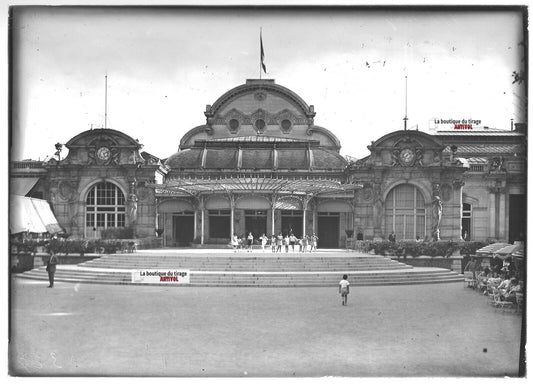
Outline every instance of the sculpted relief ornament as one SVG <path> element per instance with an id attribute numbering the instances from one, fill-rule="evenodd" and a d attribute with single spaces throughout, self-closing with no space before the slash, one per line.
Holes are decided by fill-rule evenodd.
<path id="1" fill-rule="evenodd" d="M 443 205 L 442 201 L 439 196 L 435 196 L 432 203 L 432 208 L 433 224 L 434 222 L 433 229 L 433 237 L 434 241 L 439 241 L 440 239 L 440 224 L 442 216 Z"/>
<path id="2" fill-rule="evenodd" d="M 119 157 L 120 153 L 117 149 L 108 145 L 103 144 L 99 144 L 94 147 L 89 149 L 88 156 L 88 165 L 108 165 L 112 164 L 117 165 L 119 164 Z"/>
<path id="3" fill-rule="evenodd" d="M 77 182 L 73 181 L 69 181 L 63 180 L 59 182 L 58 187 L 59 197 L 63 200 L 70 201 L 75 199 L 77 195 Z"/>
<path id="4" fill-rule="evenodd" d="M 391 153 L 392 159 L 391 164 L 393 167 L 396 166 L 411 167 L 416 166 L 421 167 L 423 166 L 422 159 L 423 154 L 421 148 L 416 148 L 407 147 L 403 148 L 399 148 L 393 149 Z"/>
<path id="5" fill-rule="evenodd" d="M 138 199 L 135 193 L 130 193 L 128 200 L 128 205 L 130 221 L 133 223 L 135 223 L 137 219 L 137 211 Z"/>

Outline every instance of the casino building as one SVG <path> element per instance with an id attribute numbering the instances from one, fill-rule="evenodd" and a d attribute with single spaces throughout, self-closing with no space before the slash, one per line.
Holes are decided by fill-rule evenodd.
<path id="1" fill-rule="evenodd" d="M 317 234 L 319 248 L 343 247 L 349 234 L 362 234 L 365 239 L 383 239 L 394 231 L 398 240 L 420 238 L 458 240 L 466 235 L 473 240 L 497 239 L 506 241 L 515 240 L 525 233 L 525 211 L 526 193 L 524 128 L 508 131 L 492 129 L 427 133 L 409 130 L 392 132 L 370 143 L 368 156 L 357 160 L 348 160 L 339 154 L 341 143 L 330 130 L 314 124 L 315 109 L 292 91 L 268 79 L 251 80 L 226 92 L 205 110 L 205 123 L 189 130 L 182 138 L 177 152 L 165 160 L 143 151 L 141 143 L 122 132 L 111 129 L 93 129 L 81 133 L 67 141 L 68 155 L 62 159 L 60 149 L 55 159 L 46 162 L 24 161 L 11 162 L 11 194 L 47 199 L 62 229 L 73 237 L 98 238 L 109 228 L 129 228 L 136 238 L 160 236 L 163 246 L 187 246 L 192 243 L 209 244 L 228 244 L 231 235 L 252 232 L 256 238 L 262 234 L 293 233 L 297 236 Z"/>

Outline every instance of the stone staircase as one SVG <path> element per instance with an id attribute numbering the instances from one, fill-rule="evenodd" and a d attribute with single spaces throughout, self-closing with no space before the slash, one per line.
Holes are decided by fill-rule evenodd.
<path id="1" fill-rule="evenodd" d="M 287 253 L 276 254 L 268 253 L 222 253 L 205 250 L 201 253 L 170 250 L 159 250 L 155 251 L 143 251 L 136 253 L 105 255 L 100 258 L 76 265 L 58 265 L 55 277 L 56 281 L 63 282 L 111 284 L 132 284 L 132 271 L 152 269 L 166 270 L 171 269 L 190 269 L 190 286 L 246 286 L 269 287 L 312 286 L 337 286 L 343 274 L 348 274 L 351 284 L 358 286 L 442 283 L 463 281 L 463 276 L 443 268 L 416 268 L 381 256 L 334 251 L 309 254 Z M 49 279 L 44 266 L 16 275 L 20 278 L 43 280 Z M 182 286 L 171 283 L 156 283 L 157 285 Z"/>

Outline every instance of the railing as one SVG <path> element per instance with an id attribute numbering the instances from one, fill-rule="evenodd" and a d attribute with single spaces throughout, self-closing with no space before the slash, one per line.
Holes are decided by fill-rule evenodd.
<path id="1" fill-rule="evenodd" d="M 13 162 L 12 163 L 12 167 L 18 169 L 30 168 L 33 169 L 40 169 L 38 168 L 44 169 L 43 162 L 39 161 L 15 161 Z"/>

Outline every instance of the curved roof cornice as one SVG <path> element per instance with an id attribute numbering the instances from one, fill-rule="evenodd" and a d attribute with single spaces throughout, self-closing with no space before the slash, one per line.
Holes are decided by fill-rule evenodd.
<path id="1" fill-rule="evenodd" d="M 312 135 L 313 132 L 319 132 L 323 134 L 331 140 L 334 144 L 336 148 L 340 149 L 341 147 L 340 140 L 329 130 L 323 127 L 315 125 L 313 125 L 308 128 L 307 133 L 308 135 Z"/>
<path id="2" fill-rule="evenodd" d="M 443 150 L 444 146 L 441 141 L 436 138 L 432 135 L 428 134 L 424 132 L 411 130 L 398 130 L 385 135 L 375 141 L 373 141 L 369 148 L 374 148 L 382 146 L 387 140 L 395 139 L 394 142 L 396 144 L 406 138 L 410 138 L 417 141 L 421 144 L 424 142 L 428 142 L 432 143 L 434 147 L 442 148 Z"/>
<path id="3" fill-rule="evenodd" d="M 79 142 L 82 146 L 86 146 L 86 142 L 91 142 L 95 140 L 100 137 L 106 137 L 118 144 L 122 140 L 127 142 L 131 145 L 136 147 L 140 149 L 142 146 L 139 141 L 134 139 L 130 136 L 120 131 L 112 129 L 90 129 L 92 130 L 87 130 L 75 136 L 68 141 L 65 145 L 68 148 L 77 146 Z"/>
<path id="4" fill-rule="evenodd" d="M 185 134 L 180 141 L 180 146 L 179 144 L 180 149 L 188 148 L 194 145 L 194 142 L 191 142 L 191 138 L 195 136 L 196 134 L 205 132 L 209 135 L 213 134 L 212 133 L 212 128 L 206 125 L 201 125 L 191 129 L 186 133 Z"/>
<path id="5" fill-rule="evenodd" d="M 248 79 L 245 84 L 236 87 L 228 91 L 216 100 L 212 106 L 207 106 L 205 115 L 208 119 L 216 115 L 220 110 L 224 106 L 230 101 L 236 97 L 246 93 L 261 90 L 263 90 L 276 93 L 290 100 L 302 110 L 306 117 L 311 118 L 315 117 L 314 107 L 309 105 L 299 96 L 294 92 L 287 88 L 276 84 L 273 79 Z"/>

